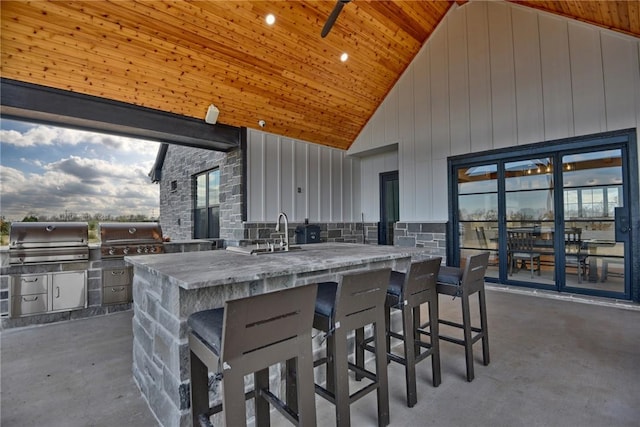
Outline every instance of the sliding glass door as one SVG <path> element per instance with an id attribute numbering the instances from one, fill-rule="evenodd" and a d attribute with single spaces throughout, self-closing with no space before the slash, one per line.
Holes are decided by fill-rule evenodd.
<path id="1" fill-rule="evenodd" d="M 450 159 L 452 202 L 450 212 L 450 232 L 453 236 L 448 253 L 453 260 L 452 265 L 461 265 L 468 255 L 489 250 L 490 262 L 486 276 L 488 281 L 505 284 L 630 299 L 632 276 L 639 274 L 633 270 L 633 256 L 632 203 L 639 204 L 630 198 L 637 190 L 637 160 L 630 161 L 629 151 L 635 155 L 635 139 L 630 151 L 628 134 L 626 138 L 596 138 L 589 142 L 569 140 L 560 144 L 544 144 Z"/>
<path id="2" fill-rule="evenodd" d="M 624 200 L 623 157 L 621 148 L 616 150 L 592 151 L 562 156 L 562 168 L 565 246 L 564 251 L 566 274 L 563 284 L 565 288 L 582 288 L 620 293 L 624 292 L 625 276 L 625 256 L 629 233 L 628 227 L 624 226 L 624 218 L 628 218 L 629 213 Z M 617 234 L 615 224 L 619 223 Z"/>
<path id="3" fill-rule="evenodd" d="M 498 191 L 497 164 L 488 164 L 458 169 L 457 189 L 458 193 L 459 215 L 458 239 L 462 259 L 473 254 L 486 251 L 490 252 L 489 266 L 486 275 L 490 277 L 499 278 L 498 223 Z"/>

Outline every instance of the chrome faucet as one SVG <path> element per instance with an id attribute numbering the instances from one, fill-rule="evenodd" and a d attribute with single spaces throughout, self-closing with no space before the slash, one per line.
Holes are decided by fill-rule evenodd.
<path id="1" fill-rule="evenodd" d="M 288 220 L 287 216 L 284 212 L 280 212 L 276 223 L 275 231 L 278 232 L 280 231 L 280 224 L 282 217 L 284 220 L 284 241 L 283 243 L 281 239 L 281 245 L 284 244 L 284 251 L 289 251 L 289 245 L 288 224 Z"/>

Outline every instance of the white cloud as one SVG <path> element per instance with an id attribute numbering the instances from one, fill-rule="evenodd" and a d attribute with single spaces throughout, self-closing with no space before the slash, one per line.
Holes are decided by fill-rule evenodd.
<path id="1" fill-rule="evenodd" d="M 4 144 L 9 144 L 18 147 L 53 146 L 53 145 L 68 146 L 77 146 L 81 144 L 88 144 L 84 148 L 85 151 L 90 150 L 89 146 L 98 146 L 104 149 L 127 153 L 134 153 L 141 156 L 151 155 L 155 155 L 159 147 L 159 142 L 149 141 L 119 136 L 84 131 L 73 129 L 55 127 L 43 125 L 35 125 L 25 132 L 21 133 L 15 130 L 3 129 L 0 130 L 0 140 Z"/>
<path id="2" fill-rule="evenodd" d="M 74 156 L 44 166 L 46 171 L 42 174 L 27 174 L 17 169 L 4 166 L 0 167 L 0 179 L 2 195 L 0 200 L 2 215 L 11 220 L 19 220 L 28 214 L 54 216 L 67 212 L 77 214 L 87 213 L 92 214 L 98 213 L 116 216 L 120 215 L 139 214 L 150 215 L 158 213 L 159 187 L 151 183 L 149 179 L 140 179 L 141 166 L 133 168 L 123 165 L 116 165 L 103 161 Z"/>

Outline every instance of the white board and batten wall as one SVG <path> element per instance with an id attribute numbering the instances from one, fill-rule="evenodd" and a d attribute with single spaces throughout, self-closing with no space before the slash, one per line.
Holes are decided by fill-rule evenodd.
<path id="1" fill-rule="evenodd" d="M 247 182 L 247 221 L 252 222 L 276 222 L 279 211 L 285 212 L 291 222 L 303 222 L 306 218 L 311 222 L 327 222 L 331 223 L 352 222 L 360 222 L 362 217 L 360 189 L 361 183 L 360 158 L 347 156 L 345 151 L 292 139 L 256 130 L 248 129 L 247 160 L 248 165 Z"/>
<path id="2" fill-rule="evenodd" d="M 379 214 L 378 200 L 378 173 L 398 169 L 400 177 L 400 221 L 443 221 L 448 219 L 447 157 L 464 154 L 627 128 L 637 128 L 640 124 L 640 39 L 598 27 L 503 1 L 472 1 L 452 8 L 396 84 L 347 153 L 361 158 L 362 208 L 367 221 L 377 221 Z"/>

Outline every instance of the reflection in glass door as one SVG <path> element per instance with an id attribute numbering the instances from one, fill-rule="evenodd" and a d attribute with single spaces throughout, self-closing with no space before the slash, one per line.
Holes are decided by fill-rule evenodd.
<path id="1" fill-rule="evenodd" d="M 618 298 L 640 299 L 640 285 L 637 278 L 640 274 L 640 227 L 631 227 L 636 222 L 640 223 L 640 204 L 637 178 L 638 170 L 634 129 L 584 137 L 579 137 L 555 142 L 488 151 L 450 158 L 451 190 L 450 224 L 448 231 L 452 237 L 448 245 L 448 264 L 463 266 L 466 256 L 485 251 L 490 251 L 490 263 L 486 276 L 488 282 Z"/>
<path id="2" fill-rule="evenodd" d="M 459 243 L 461 259 L 466 259 L 467 256 L 486 251 L 490 251 L 489 265 L 486 273 L 487 277 L 499 278 L 498 233 L 498 191 L 497 164 L 490 164 L 458 169 L 458 181 Z"/>
<path id="3" fill-rule="evenodd" d="M 566 155 L 562 157 L 562 167 L 565 247 L 564 252 L 565 275 L 564 287 L 591 289 L 603 292 L 624 292 L 625 288 L 625 244 L 628 240 L 628 227 L 624 227 L 624 218 L 627 217 L 624 201 L 622 159 L 621 149 Z"/>
<path id="4" fill-rule="evenodd" d="M 508 275 L 508 281 L 513 280 L 551 285 L 555 285 L 554 232 L 554 178 L 553 159 L 549 157 L 542 157 L 509 162 L 505 163 L 505 204 Z"/>

